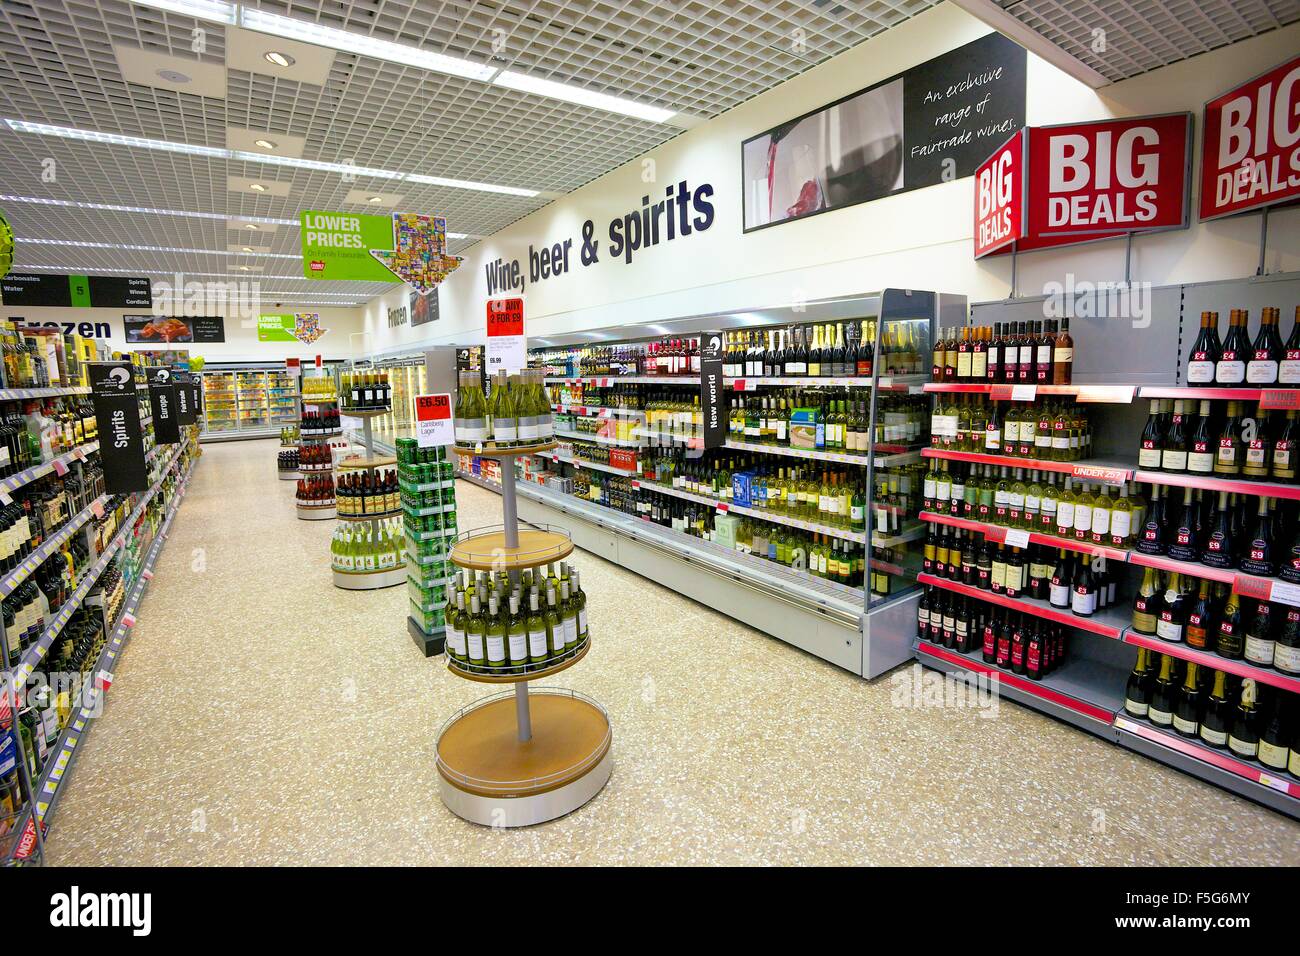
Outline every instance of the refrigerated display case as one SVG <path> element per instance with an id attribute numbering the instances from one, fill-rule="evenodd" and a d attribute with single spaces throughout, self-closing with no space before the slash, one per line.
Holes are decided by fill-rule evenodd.
<path id="1" fill-rule="evenodd" d="M 547 337 L 529 361 L 546 368 L 559 447 L 518 465 L 521 516 L 545 523 L 563 514 L 578 544 L 855 673 L 873 677 L 910 657 L 925 527 L 917 516 L 929 425 L 925 394 L 933 327 L 941 314 L 965 316 L 964 297 L 889 289 L 866 295 Z M 717 336 L 725 372 L 720 441 L 705 450 L 699 345 Z"/>
<path id="2" fill-rule="evenodd" d="M 282 427 L 297 422 L 298 415 L 296 381 L 285 373 L 283 366 L 228 365 L 205 367 L 202 372 L 204 396 L 204 441 L 278 436 Z"/>

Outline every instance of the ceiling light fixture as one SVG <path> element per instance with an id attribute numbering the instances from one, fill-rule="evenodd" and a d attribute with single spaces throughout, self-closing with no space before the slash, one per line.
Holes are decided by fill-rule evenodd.
<path id="1" fill-rule="evenodd" d="M 578 104 L 661 124 L 666 122 L 676 111 L 653 106 L 635 101 L 521 73 L 509 70 L 500 72 L 493 81 L 495 85 L 518 91 Z"/>
<path id="2" fill-rule="evenodd" d="M 267 51 L 264 55 L 264 59 L 273 64 L 282 67 L 290 67 L 296 62 L 296 58 L 288 54 L 278 51 Z"/>
<path id="3" fill-rule="evenodd" d="M 263 192 L 267 191 L 267 187 L 260 183 L 254 183 L 250 184 L 250 189 L 257 192 Z"/>
<path id="4" fill-rule="evenodd" d="M 265 139 L 255 139 L 255 145 L 263 149 L 272 150 L 276 148 L 277 144 L 273 141 Z"/>
<path id="5" fill-rule="evenodd" d="M 207 255 L 219 255 L 228 256 L 229 250 L 218 250 L 133 244 L 118 244 L 83 240 L 36 238 L 22 238 L 17 241 L 23 244 L 67 246 L 78 246 L 88 248 L 96 248 L 139 251 L 181 253 Z M 288 259 L 301 259 L 300 255 L 295 254 L 262 252 L 255 254 L 261 257 Z"/>
<path id="6" fill-rule="evenodd" d="M 378 204 L 383 202 L 383 196 L 379 195 L 375 195 L 377 196 L 372 196 L 367 199 L 367 202 L 371 204 Z"/>
<path id="7" fill-rule="evenodd" d="M 179 84 L 185 84 L 190 83 L 192 79 L 189 75 L 177 70 L 164 68 L 156 71 L 156 75 L 160 78 L 168 82 Z"/>
<path id="8" fill-rule="evenodd" d="M 242 251 L 246 253 L 254 253 L 255 251 L 253 247 L 249 246 L 242 247 Z"/>
<path id="9" fill-rule="evenodd" d="M 493 184 L 414 174 L 342 163 L 333 163 L 274 155 L 201 146 L 50 125 L 6 118 L 2 120 L 12 131 L 141 148 L 290 167 L 383 179 L 387 179 L 532 198 L 538 195 L 538 191 Z"/>

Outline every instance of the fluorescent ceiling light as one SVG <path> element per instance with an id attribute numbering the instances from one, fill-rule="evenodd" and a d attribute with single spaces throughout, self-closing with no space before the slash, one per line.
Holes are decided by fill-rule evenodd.
<path id="1" fill-rule="evenodd" d="M 255 223 L 292 226 L 300 225 L 300 219 L 245 216 L 220 213 L 176 210 L 148 207 L 137 207 L 124 205 L 73 201 L 42 197 L 31 197 L 11 195 L 0 195 L 0 202 L 21 203 L 154 215 L 189 218 L 221 220 L 234 219 L 248 221 L 246 228 L 257 230 Z"/>
<path id="2" fill-rule="evenodd" d="M 223 0 L 137 0 L 137 5 L 145 6 L 198 18 L 232 25 L 236 23 L 238 10 L 237 5 Z"/>
<path id="3" fill-rule="evenodd" d="M 601 93 L 550 80 L 538 78 L 527 74 L 507 70 L 499 73 L 492 84 L 511 89 L 617 113 L 657 123 L 663 123 L 677 111 L 652 106 L 624 98 Z"/>
<path id="4" fill-rule="evenodd" d="M 179 253 L 230 256 L 229 250 L 215 250 L 135 244 L 120 244 L 88 241 L 80 239 L 18 238 L 17 243 L 22 244 L 68 246 L 137 251 Z M 300 255 L 269 253 L 256 253 L 257 257 L 292 259 L 301 259 Z"/>
<path id="5" fill-rule="evenodd" d="M 229 159 L 358 176 L 443 186 L 531 198 L 538 195 L 538 191 L 493 184 L 414 174 L 344 163 L 335 163 L 220 148 L 208 147 L 43 124 L 6 118 L 2 121 L 12 130 L 56 137 L 180 153 L 220 159 Z"/>
<path id="6" fill-rule="evenodd" d="M 278 15 L 247 7 L 238 7 L 236 24 L 247 29 L 328 48 L 475 80 L 489 80 L 496 71 L 494 67 L 362 34 L 345 31 L 321 24 Z"/>

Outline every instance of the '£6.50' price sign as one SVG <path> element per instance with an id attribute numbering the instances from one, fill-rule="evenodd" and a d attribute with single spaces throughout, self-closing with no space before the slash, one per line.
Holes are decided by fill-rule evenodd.
<path id="1" fill-rule="evenodd" d="M 451 398 L 447 393 L 416 396 L 415 400 L 417 445 L 422 448 L 451 445 L 454 441 Z"/>

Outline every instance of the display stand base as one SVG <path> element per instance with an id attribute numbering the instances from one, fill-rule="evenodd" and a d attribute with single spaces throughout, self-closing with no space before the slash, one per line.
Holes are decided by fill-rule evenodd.
<path id="1" fill-rule="evenodd" d="M 322 507 L 307 507 L 298 505 L 296 506 L 298 518 L 302 520 L 332 520 L 336 519 L 336 511 L 334 506 Z"/>
<path id="2" fill-rule="evenodd" d="M 470 822 L 493 827 L 517 827 L 533 825 L 564 816 L 589 802 L 603 787 L 612 773 L 611 730 L 606 712 L 597 703 L 575 692 L 541 687 L 530 692 L 531 738 L 519 742 L 515 690 L 484 699 L 458 713 L 441 730 L 436 748 L 441 799 L 451 811 Z"/>
<path id="3" fill-rule="evenodd" d="M 300 476 L 298 470 L 295 469 L 291 471 L 278 470 L 278 479 L 284 481 L 297 481 Z"/>
<path id="4" fill-rule="evenodd" d="M 406 570 L 403 566 L 398 568 L 372 572 L 345 572 L 332 570 L 334 586 L 350 590 L 371 590 L 395 586 L 406 583 Z"/>
<path id="5" fill-rule="evenodd" d="M 445 648 L 445 632 L 441 632 L 435 635 L 426 634 L 414 620 L 409 617 L 407 618 L 408 630 L 416 646 L 426 658 L 436 656 L 443 653 Z"/>

